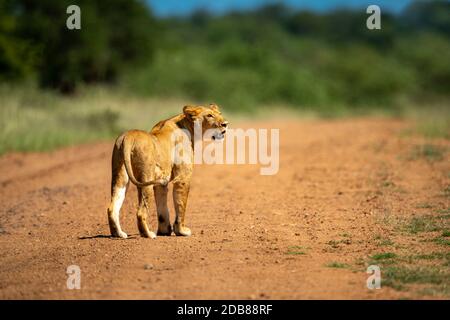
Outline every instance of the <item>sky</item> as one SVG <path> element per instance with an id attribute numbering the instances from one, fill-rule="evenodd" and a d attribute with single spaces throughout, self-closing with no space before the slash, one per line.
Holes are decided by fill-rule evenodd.
<path id="1" fill-rule="evenodd" d="M 266 4 L 275 3 L 282 3 L 297 9 L 307 9 L 322 12 L 344 7 L 347 8 L 363 9 L 372 4 L 380 6 L 382 12 L 386 10 L 393 12 L 399 12 L 409 4 L 413 0 L 146 0 L 156 15 L 164 17 L 171 16 L 187 15 L 199 9 L 205 9 L 212 13 L 221 14 L 231 11 L 242 10 L 250 10 Z"/>

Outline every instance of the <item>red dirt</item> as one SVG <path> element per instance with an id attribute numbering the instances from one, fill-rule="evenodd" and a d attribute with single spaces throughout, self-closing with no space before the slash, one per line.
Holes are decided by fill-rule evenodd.
<path id="1" fill-rule="evenodd" d="M 196 165 L 187 211 L 187 222 L 194 234 L 190 237 L 158 237 L 155 241 L 139 237 L 136 222 L 137 198 L 135 186 L 130 188 L 121 214 L 122 228 L 132 237 L 125 240 L 109 238 L 106 210 L 110 200 L 110 161 L 112 142 L 71 147 L 49 153 L 10 154 L 0 158 L 0 299 L 142 298 L 155 299 L 218 299 L 222 298 L 257 299 L 298 299 L 321 298 L 367 299 L 428 298 L 412 290 L 400 291 L 384 286 L 379 291 L 366 288 L 366 265 L 356 263 L 375 253 L 385 251 L 373 238 L 377 235 L 388 236 L 408 251 L 427 252 L 434 250 L 435 244 L 395 232 L 394 226 L 379 222 L 386 217 L 400 218 L 409 217 L 423 209 L 416 209 L 419 203 L 430 203 L 436 208 L 448 208 L 449 200 L 441 194 L 450 181 L 448 159 L 432 162 L 421 159 L 405 160 L 413 145 L 422 143 L 421 138 L 403 137 L 400 133 L 411 124 L 401 121 L 381 119 L 352 119 L 354 120 L 280 121 L 246 123 L 243 127 L 280 128 L 280 170 L 276 176 L 259 176 L 259 165 Z M 81 290 L 68 290 L 66 268 L 73 263 L 81 267 Z M 330 262 L 344 263 L 354 267 L 340 269 L 327 267 Z M 150 216 L 152 229 L 156 229 L 155 207 L 152 202 Z M 448 147 L 448 141 L 439 141 Z"/>

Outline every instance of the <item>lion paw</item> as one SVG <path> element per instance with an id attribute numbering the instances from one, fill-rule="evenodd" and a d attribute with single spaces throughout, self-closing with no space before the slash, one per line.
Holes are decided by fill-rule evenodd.
<path id="1" fill-rule="evenodd" d="M 128 237 L 128 236 L 125 232 L 121 231 L 115 236 L 117 237 L 124 238 L 122 239 L 127 239 Z"/>
<path id="2" fill-rule="evenodd" d="M 189 228 L 184 226 L 180 226 L 179 224 L 174 224 L 173 229 L 174 229 L 174 233 L 178 236 L 191 236 L 191 230 Z"/>
<path id="3" fill-rule="evenodd" d="M 141 236 L 146 238 L 155 239 L 157 236 L 154 232 L 150 231 L 146 231 L 144 232 L 140 232 Z"/>

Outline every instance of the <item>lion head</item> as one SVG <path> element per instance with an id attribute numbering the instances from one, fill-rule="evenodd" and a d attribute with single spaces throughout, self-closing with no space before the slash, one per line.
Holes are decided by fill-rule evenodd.
<path id="1" fill-rule="evenodd" d="M 209 132 L 209 136 L 214 140 L 219 140 L 223 139 L 227 129 L 228 123 L 224 118 L 221 113 L 218 106 L 215 104 L 211 104 L 207 107 L 203 106 L 196 106 L 188 105 L 183 108 L 183 113 L 191 120 L 195 123 L 202 125 L 202 132 Z"/>

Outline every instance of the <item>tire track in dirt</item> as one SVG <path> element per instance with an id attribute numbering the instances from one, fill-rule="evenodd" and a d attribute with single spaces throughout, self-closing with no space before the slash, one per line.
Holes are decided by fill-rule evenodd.
<path id="1" fill-rule="evenodd" d="M 418 201 L 433 201 L 444 207 L 449 203 L 436 196 L 449 181 L 442 172 L 449 172 L 447 160 L 432 165 L 418 161 L 406 162 L 398 157 L 409 151 L 413 142 L 398 135 L 409 123 L 380 119 L 356 119 L 333 121 L 272 121 L 242 124 L 243 127 L 280 128 L 280 172 L 274 176 L 259 176 L 259 166 L 247 165 L 196 165 L 188 206 L 187 221 L 194 234 L 191 238 L 159 237 L 155 240 L 139 238 L 136 225 L 137 195 L 134 187 L 130 188 L 121 216 L 123 229 L 133 236 L 126 240 L 110 239 L 105 210 L 109 203 L 111 142 L 71 147 L 50 153 L 12 154 L 0 158 L 1 193 L 0 226 L 0 298 L 160 298 L 164 299 L 229 298 L 257 299 L 354 298 L 365 299 L 414 297 L 414 292 L 399 292 L 387 287 L 374 291 L 366 289 L 365 265 L 342 269 L 327 268 L 327 263 L 336 262 L 352 265 L 380 249 L 373 240 L 375 235 L 392 233 L 392 228 L 379 222 L 387 214 L 409 217 Z M 82 271 L 82 290 L 66 290 L 66 267 L 72 264 L 79 265 Z M 155 206 L 151 202 L 150 217 L 152 228 L 156 228 Z M 382 186 L 387 181 L 394 183 L 402 192 Z M 407 242 L 401 235 L 392 234 L 398 243 Z"/>

